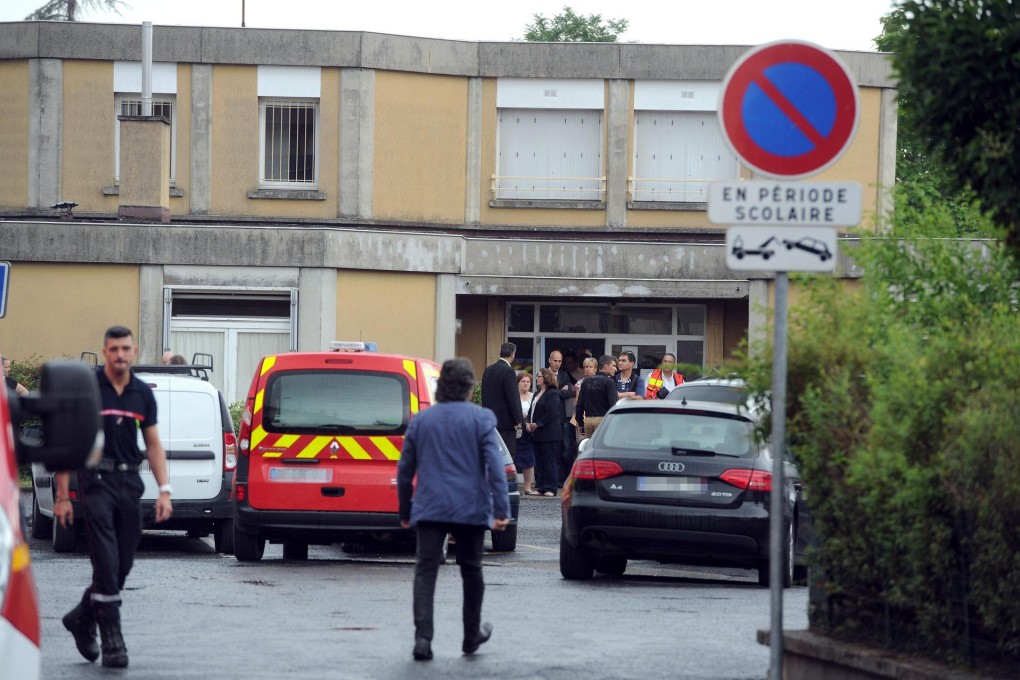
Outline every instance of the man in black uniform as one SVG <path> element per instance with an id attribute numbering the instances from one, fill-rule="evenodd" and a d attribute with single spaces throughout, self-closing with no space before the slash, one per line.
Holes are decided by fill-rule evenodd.
<path id="1" fill-rule="evenodd" d="M 63 625 L 73 634 L 78 651 L 89 661 L 95 661 L 101 652 L 95 640 L 97 623 L 102 643 L 102 666 L 127 667 L 128 658 L 120 627 L 121 590 L 130 571 L 141 535 L 142 522 L 140 499 L 145 488 L 138 472 L 143 456 L 137 445 L 138 430 L 142 434 L 150 467 L 160 491 L 154 508 L 156 522 L 166 521 L 173 512 L 165 451 L 158 437 L 155 399 L 150 387 L 131 373 L 130 366 L 137 353 L 130 329 L 115 325 L 106 331 L 103 350 L 105 365 L 97 371 L 101 400 L 101 414 L 105 439 L 102 459 L 96 468 L 78 471 L 78 484 L 93 569 L 92 581 L 78 605 L 63 617 Z M 55 518 L 65 527 L 75 519 L 69 498 L 69 471 L 56 474 Z"/>
<path id="2" fill-rule="evenodd" d="M 613 377 L 616 372 L 616 359 L 610 355 L 603 355 L 599 360 L 599 371 L 593 376 L 583 380 L 576 402 L 575 411 L 575 422 L 584 424 L 584 437 L 591 437 L 607 412 L 617 401 L 619 397 L 616 383 Z"/>

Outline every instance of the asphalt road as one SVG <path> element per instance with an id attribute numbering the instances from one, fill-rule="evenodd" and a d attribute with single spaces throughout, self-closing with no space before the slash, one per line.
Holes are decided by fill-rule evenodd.
<path id="1" fill-rule="evenodd" d="M 190 678 L 301 679 L 505 678 L 510 679 L 638 678 L 725 679 L 765 678 L 770 651 L 755 642 L 755 630 L 769 628 L 769 592 L 757 585 L 754 571 L 663 566 L 648 562 L 632 562 L 623 578 L 597 577 L 591 582 L 567 582 L 558 573 L 559 500 L 528 498 L 523 501 L 518 550 L 512 553 L 487 553 L 484 561 L 487 585 L 484 618 L 494 624 L 494 637 L 472 658 L 460 654 L 460 581 L 455 565 L 441 569 L 436 598 L 435 661 L 419 664 L 412 660 L 411 594 L 413 554 L 391 549 L 349 555 L 336 546 L 311 546 L 308 562 L 285 562 L 279 545 L 267 545 L 266 558 L 260 563 L 241 563 L 213 551 L 210 539 L 192 539 L 175 532 L 147 532 L 124 593 L 123 622 L 131 662 L 123 676 L 138 679 Z M 43 621 L 43 677 L 52 680 L 110 677 L 111 671 L 82 660 L 60 621 L 89 580 L 90 568 L 86 553 L 55 554 L 46 541 L 32 541 L 33 564 Z M 784 595 L 785 629 L 806 629 L 807 588 L 793 588 Z M 30 508 L 31 493 L 27 493 L 22 505 Z"/>

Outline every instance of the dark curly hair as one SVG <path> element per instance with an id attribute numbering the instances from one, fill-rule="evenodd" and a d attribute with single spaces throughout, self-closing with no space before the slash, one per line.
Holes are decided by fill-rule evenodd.
<path id="1" fill-rule="evenodd" d="M 475 374 L 471 363 L 467 358 L 460 357 L 447 360 L 443 363 L 437 382 L 436 397 L 436 403 L 468 400 L 471 395 L 475 382 Z"/>

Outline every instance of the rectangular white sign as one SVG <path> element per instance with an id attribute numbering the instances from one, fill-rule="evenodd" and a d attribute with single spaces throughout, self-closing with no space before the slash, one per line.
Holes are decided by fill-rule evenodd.
<path id="1" fill-rule="evenodd" d="M 816 182 L 794 181 L 740 180 L 736 181 L 714 181 L 710 186 L 708 205 L 708 218 L 712 223 L 731 225 L 778 225 L 847 227 L 859 224 L 862 210 L 860 184 L 856 182 Z"/>
<path id="2" fill-rule="evenodd" d="M 726 261 L 729 269 L 743 271 L 834 272 L 837 253 L 836 231 L 830 228 L 808 227 L 778 227 L 730 227 L 726 233 Z"/>

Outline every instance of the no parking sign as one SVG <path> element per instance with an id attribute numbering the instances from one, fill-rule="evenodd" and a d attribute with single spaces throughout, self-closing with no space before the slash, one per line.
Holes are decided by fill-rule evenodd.
<path id="1" fill-rule="evenodd" d="M 783 41 L 763 45 L 748 52 L 733 65 L 723 84 L 719 113 L 724 138 L 735 154 L 754 170 L 767 176 L 786 179 L 797 179 L 818 173 L 836 161 L 852 141 L 859 119 L 858 91 L 849 69 L 832 53 L 808 42 Z"/>

